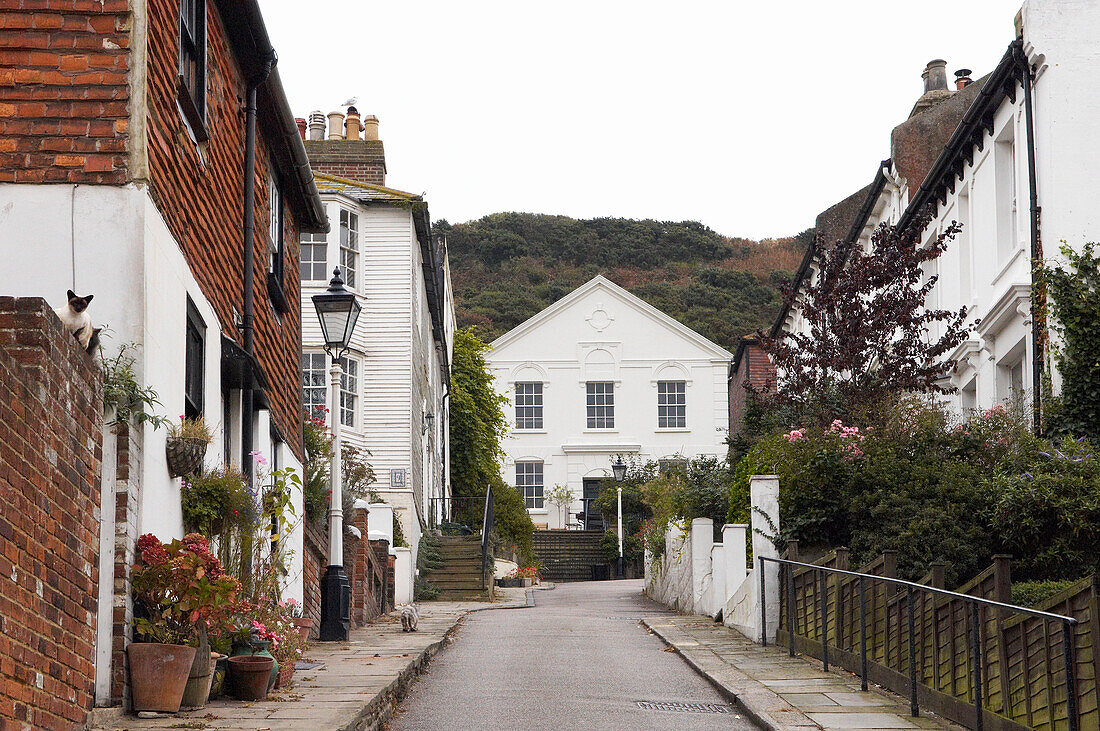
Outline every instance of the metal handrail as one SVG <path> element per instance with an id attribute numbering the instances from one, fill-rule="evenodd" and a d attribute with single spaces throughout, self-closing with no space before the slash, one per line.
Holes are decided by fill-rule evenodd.
<path id="1" fill-rule="evenodd" d="M 912 716 L 919 716 L 917 693 L 915 638 L 914 591 L 919 590 L 970 603 L 972 650 L 969 654 L 971 669 L 975 684 L 974 701 L 977 731 L 983 730 L 983 683 L 981 658 L 985 656 L 980 614 L 982 606 L 1026 614 L 1061 623 L 1069 731 L 1079 731 L 1080 724 L 1078 700 L 1076 696 L 1076 661 L 1073 628 L 1079 621 L 1072 617 L 1005 603 L 900 579 L 772 557 L 758 556 L 760 595 L 761 644 L 767 646 L 766 584 L 765 561 L 787 567 L 787 627 L 790 657 L 795 656 L 794 607 L 794 566 L 819 573 L 820 589 L 818 604 L 823 668 L 828 671 L 828 622 L 826 573 L 858 578 L 859 589 L 861 689 L 868 690 L 868 674 L 865 589 L 866 579 L 905 587 L 908 613 L 908 645 L 910 693 L 910 708 Z"/>
<path id="2" fill-rule="evenodd" d="M 488 552 L 490 545 L 490 535 L 493 529 L 495 521 L 492 490 L 492 486 L 488 485 L 486 493 L 483 517 L 483 525 L 481 541 L 482 561 L 481 577 L 483 590 L 487 588 L 487 572 Z"/>

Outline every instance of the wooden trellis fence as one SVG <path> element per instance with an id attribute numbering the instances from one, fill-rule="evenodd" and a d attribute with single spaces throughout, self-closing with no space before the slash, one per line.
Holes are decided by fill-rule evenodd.
<path id="1" fill-rule="evenodd" d="M 971 728 L 1060 730 L 1077 728 L 1095 731 L 1100 727 L 1097 692 L 1100 681 L 1100 665 L 1094 655 L 1100 641 L 1100 581 L 1095 574 L 1033 608 L 1076 620 L 1076 625 L 1011 609 L 977 605 L 973 602 L 867 578 L 863 580 L 863 612 L 866 637 L 867 678 L 905 696 L 912 694 L 911 679 L 916 678 L 915 698 L 919 706 Z M 793 625 L 794 649 L 860 674 L 861 666 L 860 578 L 780 563 L 780 618 L 776 642 L 792 646 L 788 627 Z M 957 589 L 957 593 L 1008 604 L 1011 596 L 1010 557 L 996 556 L 994 564 Z M 897 556 L 890 551 L 859 568 L 848 568 L 848 549 L 837 549 L 813 565 L 896 579 Z M 934 566 L 918 584 L 944 589 L 944 566 Z M 1069 674 L 1063 645 L 1065 636 L 1073 638 L 1070 656 L 1074 672 Z M 786 560 L 799 561 L 796 543 L 785 553 Z M 1074 685 L 1072 696 L 1068 695 L 1066 679 L 1072 674 Z M 975 698 L 976 678 L 980 678 L 982 698 Z M 1071 710 L 1079 721 L 1071 726 L 1069 718 Z M 983 708 L 980 720 L 975 708 Z"/>

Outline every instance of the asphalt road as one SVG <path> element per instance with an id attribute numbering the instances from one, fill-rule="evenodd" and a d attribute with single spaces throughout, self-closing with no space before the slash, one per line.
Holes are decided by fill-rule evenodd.
<path id="1" fill-rule="evenodd" d="M 753 729 L 752 723 L 673 653 L 663 651 L 664 644 L 637 623 L 642 616 L 660 615 L 659 607 L 641 597 L 641 580 L 560 584 L 552 591 L 535 591 L 535 608 L 494 610 L 471 613 L 456 632 L 455 641 L 435 657 L 427 672 L 414 685 L 391 725 L 397 730 L 542 729 Z M 638 702 L 720 705 L 730 712 L 723 713 L 640 708 Z"/>

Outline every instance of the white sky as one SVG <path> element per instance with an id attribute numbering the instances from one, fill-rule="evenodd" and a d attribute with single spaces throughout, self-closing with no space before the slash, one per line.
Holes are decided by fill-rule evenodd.
<path id="1" fill-rule="evenodd" d="M 332 111 L 353 95 L 362 114 L 377 114 L 387 156 L 389 186 L 427 195 L 433 217 L 459 222 L 502 211 L 700 221 L 727 235 L 755 237 L 790 235 L 811 226 L 817 213 L 870 182 L 879 160 L 889 155 L 889 130 L 904 119 L 922 90 L 920 73 L 929 59 L 946 58 L 949 82 L 958 67 L 973 68 L 975 78 L 991 71 L 1014 36 L 1013 20 L 1022 0 L 866 0 L 663 2 L 602 0 L 537 2 L 318 0 L 260 0 L 293 111 L 304 118 L 312 110 Z"/>

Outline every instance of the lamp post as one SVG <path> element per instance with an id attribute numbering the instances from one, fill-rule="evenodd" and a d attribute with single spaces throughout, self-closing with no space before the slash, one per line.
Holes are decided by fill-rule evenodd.
<path id="1" fill-rule="evenodd" d="M 311 298 L 319 318 L 325 343 L 324 348 L 331 358 L 330 375 L 331 397 L 331 428 L 333 436 L 333 455 L 331 469 L 331 491 L 329 517 L 329 560 L 321 584 L 321 621 L 319 631 L 321 641 L 347 641 L 350 618 L 350 585 L 343 567 L 343 529 L 340 424 L 340 382 L 342 370 L 339 360 L 348 347 L 361 307 L 355 294 L 346 289 L 337 267 L 328 290 Z"/>
<path id="2" fill-rule="evenodd" d="M 616 456 L 615 460 L 612 464 L 613 477 L 617 488 L 617 519 L 618 555 L 617 578 L 623 578 L 624 570 L 623 517 L 622 506 L 622 488 L 621 483 L 625 480 L 626 467 L 620 456 Z"/>

